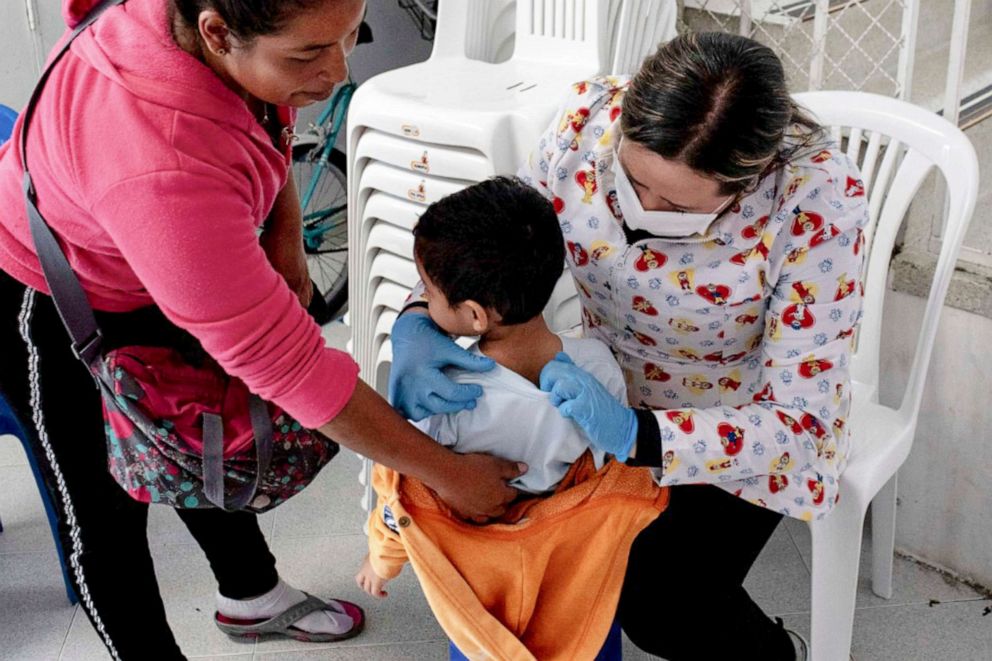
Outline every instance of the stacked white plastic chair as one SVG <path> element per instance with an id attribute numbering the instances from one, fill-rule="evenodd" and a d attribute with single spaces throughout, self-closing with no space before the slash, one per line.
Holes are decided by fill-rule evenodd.
<path id="1" fill-rule="evenodd" d="M 469 5 L 465 29 L 465 57 L 483 62 L 496 63 L 504 62 L 513 56 L 514 38 L 516 27 L 515 19 L 516 0 L 461 0 Z"/>
<path id="2" fill-rule="evenodd" d="M 550 119 L 567 84 L 597 74 L 609 65 L 601 34 L 606 31 L 608 2 L 573 0 L 521 0 L 516 3 L 515 53 L 507 62 L 495 64 L 466 57 L 468 51 L 489 40 L 476 38 L 496 6 L 482 2 L 441 2 L 434 51 L 427 62 L 388 72 L 365 83 L 354 96 L 349 113 L 349 237 L 350 318 L 353 335 L 353 352 L 367 378 L 380 390 L 385 386 L 379 369 L 391 360 L 388 331 L 407 294 L 417 281 L 409 232 L 423 208 L 442 197 L 498 173 L 511 173 L 526 158 L 537 136 Z"/>
<path id="3" fill-rule="evenodd" d="M 611 65 L 607 71 L 614 74 L 635 74 L 645 57 L 654 52 L 660 44 L 675 38 L 678 13 L 678 4 L 673 0 L 611 0 L 610 7 L 609 53 L 611 54 Z"/>
<path id="4" fill-rule="evenodd" d="M 872 509 L 872 591 L 884 598 L 891 598 L 898 470 L 911 451 L 940 314 L 962 243 L 975 206 L 979 180 L 978 161 L 972 144 L 958 128 L 936 114 L 899 100 L 858 92 L 814 92 L 796 95 L 796 100 L 814 112 L 861 169 L 863 186 L 868 198 L 871 224 L 865 233 L 867 255 L 864 316 L 852 365 L 853 402 L 848 424 L 852 432 L 851 455 L 840 480 L 840 499 L 830 516 L 810 524 L 812 541 L 811 657 L 813 661 L 848 661 L 857 589 L 863 523 L 869 504 Z M 893 247 L 907 210 L 927 175 L 936 169 L 944 179 L 948 190 L 947 214 L 939 254 L 904 395 L 896 408 L 878 403 L 883 305 Z"/>

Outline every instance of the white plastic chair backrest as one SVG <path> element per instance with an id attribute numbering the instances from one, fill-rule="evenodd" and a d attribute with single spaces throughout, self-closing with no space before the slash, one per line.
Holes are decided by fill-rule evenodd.
<path id="1" fill-rule="evenodd" d="M 615 74 L 634 74 L 647 56 L 655 52 L 659 44 L 670 40 L 677 35 L 676 27 L 678 8 L 676 0 L 619 0 L 620 8 L 617 16 L 611 19 L 611 27 L 612 41 L 610 51 L 613 58 L 608 72 Z"/>
<path id="2" fill-rule="evenodd" d="M 488 33 L 487 56 L 481 59 L 495 63 L 506 61 L 513 55 L 515 43 L 516 13 L 516 0 L 491 0 L 486 4 L 489 8 L 487 19 L 489 28 Z"/>
<path id="3" fill-rule="evenodd" d="M 517 0 L 515 45 L 514 58 L 531 61 L 553 62 L 577 68 L 586 68 L 592 71 L 603 71 L 607 63 L 607 44 L 602 35 L 607 29 L 609 0 Z"/>
<path id="4" fill-rule="evenodd" d="M 610 57 L 611 63 L 615 52 L 621 8 L 625 5 L 625 0 L 609 0 L 607 15 L 607 23 L 608 29 L 602 32 L 601 37 L 603 40 L 605 51 Z"/>
<path id="5" fill-rule="evenodd" d="M 449 0 L 439 3 L 433 48 L 431 58 L 455 57 L 489 61 L 493 61 L 496 39 L 505 39 L 505 35 L 499 37 L 494 35 L 494 27 L 499 20 L 502 26 L 506 21 L 501 16 L 509 4 L 512 15 L 512 6 L 515 0 Z"/>
<path id="6" fill-rule="evenodd" d="M 879 379 L 879 358 L 883 308 L 891 256 L 896 237 L 910 204 L 928 173 L 935 167 L 941 172 L 947 186 L 949 202 L 941 248 L 925 310 L 909 377 L 899 410 L 908 422 L 913 422 L 918 413 L 940 314 L 961 246 L 975 206 L 979 181 L 979 166 L 974 148 L 962 131 L 938 115 L 903 101 L 864 92 L 821 91 L 795 94 L 796 101 L 811 111 L 823 125 L 829 127 L 835 140 L 846 138 L 845 151 L 860 167 L 869 205 L 870 224 L 865 233 L 867 260 L 865 279 L 864 315 L 852 367 L 852 379 L 877 387 Z"/>

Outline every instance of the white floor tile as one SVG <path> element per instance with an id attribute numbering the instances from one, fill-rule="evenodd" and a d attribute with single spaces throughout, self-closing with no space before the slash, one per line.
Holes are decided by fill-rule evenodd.
<path id="1" fill-rule="evenodd" d="M 173 512 L 158 507 L 152 510 L 150 534 L 157 571 L 169 619 L 187 656 L 238 661 L 259 658 L 276 661 L 295 659 L 370 660 L 447 658 L 443 633 L 433 617 L 410 570 L 390 585 L 390 598 L 379 602 L 367 597 L 354 586 L 353 575 L 366 549 L 358 505 L 357 458 L 345 450 L 305 494 L 261 519 L 284 577 L 296 586 L 322 596 L 347 598 L 364 606 L 370 616 L 366 631 L 354 640 L 336 644 L 310 644 L 275 638 L 255 644 L 233 642 L 217 630 L 212 623 L 214 580 L 205 559 Z M 60 650 L 67 661 L 105 661 L 109 656 L 83 613 L 68 606 L 48 527 L 32 476 L 26 465 L 0 466 L 0 511 L 7 529 L 0 537 L 0 660 L 57 659 Z M 856 617 L 854 651 L 859 660 L 966 660 L 992 658 L 992 617 L 982 613 L 992 602 L 976 599 L 975 592 L 914 564 L 897 559 L 895 579 L 896 596 L 888 602 L 871 595 L 868 573 L 870 554 L 865 544 Z M 786 613 L 786 622 L 808 633 L 808 531 L 803 523 L 788 521 L 777 530 L 746 582 L 756 601 L 771 614 Z M 637 660 L 652 658 L 625 641 L 625 658 Z"/>
<path id="2" fill-rule="evenodd" d="M 0 466 L 0 520 L 3 524 L 4 532 L 0 534 L 0 554 L 30 552 L 35 552 L 46 557 L 57 558 L 54 542 L 35 479 L 28 464 L 21 465 Z"/>
<path id="3" fill-rule="evenodd" d="M 859 661 L 984 661 L 992 658 L 992 624 L 984 613 L 986 607 L 992 606 L 992 601 L 980 600 L 938 604 L 932 607 L 921 604 L 886 607 L 860 608 L 856 610 L 851 654 Z M 784 616 L 785 624 L 809 637 L 810 625 L 807 613 Z"/>
<path id="4" fill-rule="evenodd" d="M 69 605 L 63 586 L 62 576 L 56 559 L 54 555 L 24 553 L 20 554 L 0 555 L 0 659 L 9 660 L 46 659 L 57 659 L 67 634 L 75 607 Z"/>
<path id="5" fill-rule="evenodd" d="M 788 612 L 799 612 L 808 610 L 810 601 L 810 574 L 786 529 L 780 524 L 752 568 L 745 582 L 745 586 L 754 601 L 768 614 L 778 614 Z"/>
<path id="6" fill-rule="evenodd" d="M 59 661 L 112 661 L 112 657 L 107 650 L 101 638 L 91 624 L 82 609 L 77 609 L 63 647 Z"/>
<path id="7" fill-rule="evenodd" d="M 213 623 L 215 581 L 202 551 L 195 544 L 154 547 L 152 551 L 160 589 L 169 621 L 180 647 L 187 656 L 211 656 L 250 655 L 254 647 L 253 642 L 235 642 L 219 631 Z M 63 656 L 64 661 L 100 661 L 110 658 L 103 649 L 102 643 L 86 618 L 78 617 L 73 623 Z"/>
<path id="8" fill-rule="evenodd" d="M 365 514 L 360 507 L 360 499 L 364 488 L 357 482 L 361 463 L 356 454 L 343 447 L 341 451 L 320 473 L 307 489 L 271 512 L 263 515 L 263 520 L 271 518 L 273 522 L 273 539 L 280 540 L 291 537 L 335 535 L 353 535 L 362 532 Z"/>
<path id="9" fill-rule="evenodd" d="M 888 606 L 928 603 L 932 600 L 947 602 L 974 599 L 980 596 L 977 592 L 965 585 L 945 578 L 936 572 L 897 556 L 894 561 L 893 578 L 893 597 L 887 600 L 877 596 L 871 591 L 871 567 L 872 563 L 870 526 L 863 537 L 858 588 L 857 607 Z M 809 566 L 811 555 L 809 528 L 804 522 L 789 519 L 786 524 L 798 547 L 805 563 Z"/>
<path id="10" fill-rule="evenodd" d="M 398 644 L 382 645 L 342 648 L 306 649 L 296 651 L 257 653 L 255 657 L 256 661 L 315 661 L 319 659 L 326 661 L 408 661 L 412 660 L 423 661 L 445 661 L 449 658 L 447 641 L 434 641 Z"/>
<path id="11" fill-rule="evenodd" d="M 328 346 L 342 351 L 346 351 L 346 344 L 351 336 L 350 328 L 340 321 L 337 321 L 322 327 L 322 334 Z"/>
<path id="12" fill-rule="evenodd" d="M 273 544 L 273 551 L 278 560 L 281 575 L 294 586 L 322 597 L 337 597 L 355 602 L 365 609 L 368 619 L 365 631 L 355 639 L 328 645 L 305 643 L 279 638 L 259 641 L 256 653 L 284 651 L 311 650 L 321 647 L 332 649 L 355 646 L 438 640 L 445 637 L 429 608 L 412 571 L 408 568 L 388 586 L 389 597 L 382 600 L 375 600 L 359 590 L 354 581 L 354 575 L 367 551 L 367 541 L 363 534 L 299 538 L 276 538 Z"/>
<path id="13" fill-rule="evenodd" d="M 12 466 L 27 465 L 27 460 L 21 443 L 15 436 L 9 435 L 0 435 L 0 467 L 5 466 Z"/>
<path id="14" fill-rule="evenodd" d="M 624 634 L 622 645 L 622 654 L 624 661 L 648 661 L 659 658 L 643 651 L 637 647 Z"/>
<path id="15" fill-rule="evenodd" d="M 172 507 L 153 505 L 149 509 L 147 532 L 149 543 L 152 547 L 180 545 L 192 545 L 196 542 Z"/>

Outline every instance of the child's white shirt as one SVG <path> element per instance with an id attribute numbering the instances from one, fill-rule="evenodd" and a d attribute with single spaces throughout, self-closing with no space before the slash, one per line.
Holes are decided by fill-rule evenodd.
<path id="1" fill-rule="evenodd" d="M 603 465 L 605 453 L 593 448 L 581 428 L 570 420 L 563 417 L 551 402 L 550 395 L 522 376 L 498 364 L 490 372 L 470 372 L 458 369 L 447 369 L 448 376 L 458 383 L 481 385 L 484 395 L 478 399 L 476 408 L 451 414 L 433 416 L 415 424 L 420 429 L 440 443 L 462 454 L 485 453 L 514 461 L 522 461 L 528 465 L 528 472 L 510 485 L 530 493 L 543 493 L 553 490 L 576 460 L 588 449 L 592 449 L 597 468 Z M 563 350 L 577 366 L 591 373 L 620 402 L 627 406 L 626 387 L 623 374 L 608 347 L 598 340 L 589 338 L 576 339 L 562 337 Z M 481 356 L 477 345 L 470 350 Z"/>

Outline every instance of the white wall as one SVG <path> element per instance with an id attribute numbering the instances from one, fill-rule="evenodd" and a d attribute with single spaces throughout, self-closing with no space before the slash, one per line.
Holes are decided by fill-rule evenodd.
<path id="1" fill-rule="evenodd" d="M 36 79 L 40 72 L 40 66 L 48 50 L 52 48 L 65 29 L 61 16 L 61 0 L 0 0 L 0 103 L 20 110 L 27 101 Z M 34 9 L 35 30 L 29 28 L 28 6 Z"/>
<path id="2" fill-rule="evenodd" d="M 931 363 L 913 450 L 899 475 L 899 498 L 896 546 L 992 588 L 992 358 L 992 319 L 945 306 Z M 914 351 L 924 300 L 898 292 L 888 292 L 884 314 L 881 401 L 887 405 L 899 404 Z"/>

